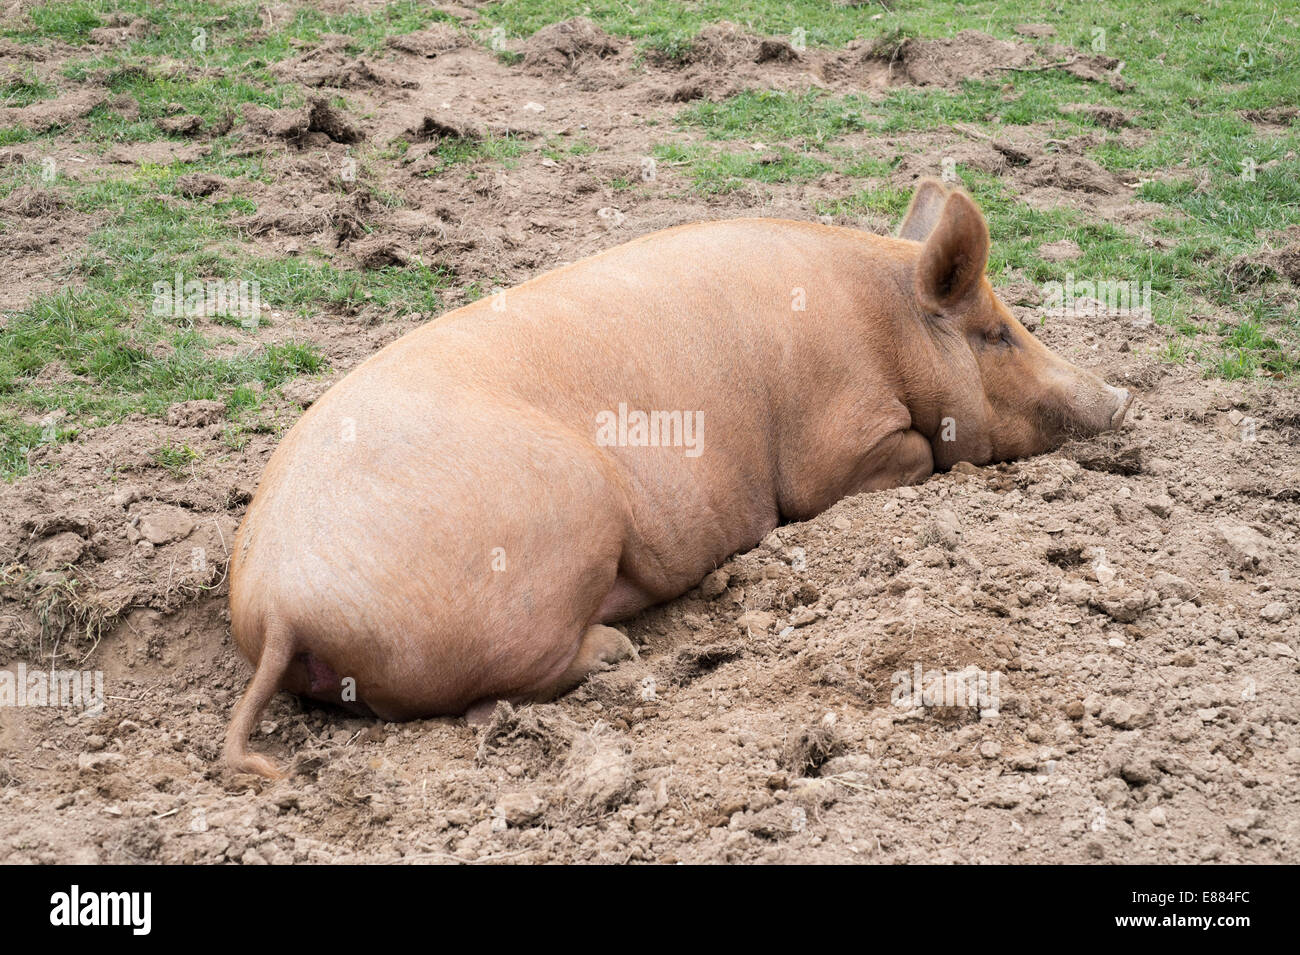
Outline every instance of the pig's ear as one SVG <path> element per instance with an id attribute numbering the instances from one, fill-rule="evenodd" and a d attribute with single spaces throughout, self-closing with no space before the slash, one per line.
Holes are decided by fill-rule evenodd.
<path id="1" fill-rule="evenodd" d="M 984 217 L 972 199 L 961 190 L 954 190 L 945 201 L 938 221 L 925 240 L 918 259 L 915 276 L 915 288 L 922 307 L 931 312 L 942 313 L 960 305 L 977 290 L 986 267 L 990 245 L 989 233 Z"/>
<path id="2" fill-rule="evenodd" d="M 899 229 L 898 238 L 923 242 L 937 224 L 949 191 L 937 179 L 925 178 L 920 181 L 912 198 Z"/>

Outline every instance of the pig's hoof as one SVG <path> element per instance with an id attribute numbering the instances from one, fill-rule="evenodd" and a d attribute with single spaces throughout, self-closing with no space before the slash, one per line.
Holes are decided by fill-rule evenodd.
<path id="1" fill-rule="evenodd" d="M 601 625 L 596 625 L 589 628 L 584 635 L 582 646 L 576 659 L 568 672 L 577 676 L 575 683 L 580 682 L 592 673 L 611 668 L 624 660 L 639 659 L 639 654 L 635 646 L 627 636 L 617 629 Z M 575 666 L 583 672 L 574 674 Z"/>
<path id="2" fill-rule="evenodd" d="M 538 695 L 538 699 L 549 699 L 569 691 L 587 679 L 591 674 L 605 670 L 625 660 L 638 658 L 639 654 L 627 636 L 614 628 L 602 625 L 592 625 L 584 633 L 578 653 L 562 676 Z"/>
<path id="3" fill-rule="evenodd" d="M 251 753 L 246 753 L 227 761 L 228 768 L 233 774 L 246 773 L 255 774 L 273 781 L 284 779 L 288 774 L 280 769 L 276 764 L 269 759 L 259 754 Z"/>

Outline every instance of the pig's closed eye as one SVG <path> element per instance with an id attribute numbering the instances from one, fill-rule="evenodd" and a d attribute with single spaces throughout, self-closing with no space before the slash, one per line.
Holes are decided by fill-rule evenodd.
<path id="1" fill-rule="evenodd" d="M 985 343 L 990 346 L 1009 347 L 1013 346 L 1015 343 L 1009 326 L 1001 325 L 986 332 L 984 336 Z"/>

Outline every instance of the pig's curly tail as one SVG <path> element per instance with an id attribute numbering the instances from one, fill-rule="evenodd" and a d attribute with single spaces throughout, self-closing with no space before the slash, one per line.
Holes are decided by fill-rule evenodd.
<path id="1" fill-rule="evenodd" d="M 225 739 L 224 756 L 227 765 L 233 772 L 252 772 L 274 780 L 286 775 L 267 757 L 248 751 L 248 741 L 253 728 L 265 705 L 280 688 L 282 679 L 292 660 L 295 649 L 293 636 L 287 624 L 277 617 L 270 617 L 265 624 L 263 644 L 255 672 L 243 696 L 235 706 Z"/>

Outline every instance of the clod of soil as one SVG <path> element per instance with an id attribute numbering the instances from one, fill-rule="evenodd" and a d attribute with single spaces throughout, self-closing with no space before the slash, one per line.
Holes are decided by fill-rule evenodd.
<path id="1" fill-rule="evenodd" d="M 523 47 L 523 69 L 537 75 L 573 73 L 588 63 L 618 54 L 625 43 L 608 34 L 586 17 L 578 17 L 544 27 L 526 40 Z"/>

